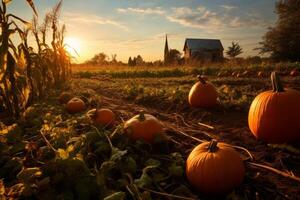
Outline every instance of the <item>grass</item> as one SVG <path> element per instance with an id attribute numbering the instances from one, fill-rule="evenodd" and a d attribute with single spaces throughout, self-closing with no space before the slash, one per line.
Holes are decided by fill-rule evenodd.
<path id="1" fill-rule="evenodd" d="M 217 66 L 195 67 L 186 66 L 168 67 L 157 67 L 137 66 L 133 67 L 129 66 L 90 66 L 72 65 L 73 73 L 81 78 L 90 78 L 94 76 L 109 76 L 113 78 L 143 78 L 141 77 L 150 78 L 155 78 L 178 77 L 182 77 L 192 75 L 197 75 L 199 74 L 211 76 L 218 76 L 221 72 L 222 76 L 230 76 L 234 72 L 238 73 L 242 73 L 247 70 L 252 76 L 256 76 L 258 71 L 262 71 L 266 73 L 276 70 L 283 73 L 288 74 L 292 69 L 296 69 L 300 70 L 300 64 L 296 62 L 297 63 L 281 63 L 270 65 L 263 64 L 259 65 L 237 66 L 228 66 L 225 64 L 222 66 L 215 65 Z"/>

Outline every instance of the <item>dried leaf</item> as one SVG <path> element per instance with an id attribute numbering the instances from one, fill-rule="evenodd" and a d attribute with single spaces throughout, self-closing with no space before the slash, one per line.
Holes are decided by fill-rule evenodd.
<path id="1" fill-rule="evenodd" d="M 69 158 L 69 153 L 63 149 L 59 148 L 57 151 L 57 159 L 61 159 L 64 160 Z"/>
<path id="2" fill-rule="evenodd" d="M 36 10 L 35 7 L 33 0 L 26 0 L 33 10 L 36 16 L 37 15 L 38 15 Z"/>

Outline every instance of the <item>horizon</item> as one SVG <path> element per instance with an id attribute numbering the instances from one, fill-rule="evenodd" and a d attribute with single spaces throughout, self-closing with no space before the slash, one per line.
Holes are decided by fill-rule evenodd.
<path id="1" fill-rule="evenodd" d="M 163 60 L 163 55 L 165 40 L 165 35 L 168 34 L 168 38 L 169 48 L 178 50 L 182 53 L 185 38 L 213 39 L 220 39 L 224 48 L 224 55 L 227 48 L 233 41 L 238 42 L 242 47 L 244 52 L 240 57 L 257 56 L 259 51 L 253 49 L 260 46 L 258 44 L 269 27 L 274 25 L 277 17 L 274 12 L 275 2 L 270 0 L 264 2 L 247 0 L 243 1 L 234 0 L 218 1 L 211 2 L 206 0 L 189 0 L 184 2 L 177 0 L 173 1 L 169 0 L 163 2 L 156 0 L 151 2 L 144 0 L 139 1 L 133 0 L 125 0 L 127 1 L 116 0 L 108 2 L 104 0 L 99 1 L 91 0 L 83 2 L 78 0 L 69 1 L 64 0 L 60 16 L 60 25 L 65 24 L 67 29 L 66 39 L 66 43 L 70 46 L 69 50 L 76 49 L 80 57 L 73 53 L 72 54 L 77 57 L 74 63 L 81 63 L 91 58 L 98 53 L 103 52 L 110 57 L 113 54 L 117 54 L 117 60 L 127 63 L 129 56 L 134 57 L 140 54 L 145 61 Z M 25 1 L 19 2 L 13 1 L 9 6 L 9 10 L 23 18 L 30 21 L 33 15 L 32 11 Z M 58 1 L 54 0 L 50 0 L 46 2 L 34 1 L 39 15 L 39 22 L 43 19 L 44 15 L 54 7 Z M 29 40 L 30 44 L 34 46 L 33 36 L 30 36 Z"/>

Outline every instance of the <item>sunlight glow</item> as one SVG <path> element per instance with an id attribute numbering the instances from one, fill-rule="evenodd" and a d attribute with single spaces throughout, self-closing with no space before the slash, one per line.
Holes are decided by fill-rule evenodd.
<path id="1" fill-rule="evenodd" d="M 65 39 L 66 49 L 71 55 L 72 56 L 76 58 L 78 58 L 80 54 L 81 46 L 81 42 L 78 38 L 72 37 L 66 37 Z"/>

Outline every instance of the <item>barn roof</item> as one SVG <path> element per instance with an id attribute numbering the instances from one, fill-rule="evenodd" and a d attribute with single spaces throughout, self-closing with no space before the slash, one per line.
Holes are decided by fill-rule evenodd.
<path id="1" fill-rule="evenodd" d="M 187 46 L 190 49 L 194 50 L 201 49 L 214 50 L 218 49 L 220 50 L 224 50 L 224 49 L 220 40 L 218 39 L 196 39 L 188 38 L 185 40 L 184 49 L 182 50 L 185 50 Z"/>

